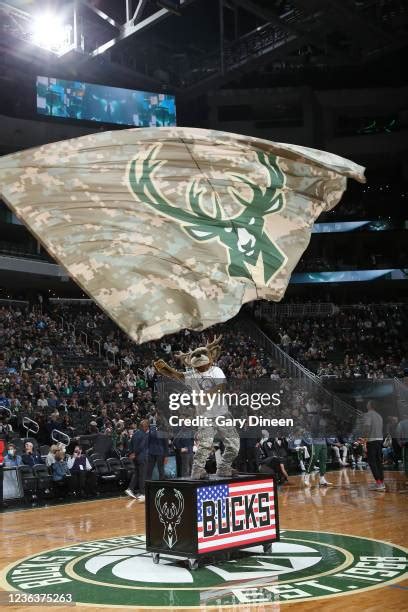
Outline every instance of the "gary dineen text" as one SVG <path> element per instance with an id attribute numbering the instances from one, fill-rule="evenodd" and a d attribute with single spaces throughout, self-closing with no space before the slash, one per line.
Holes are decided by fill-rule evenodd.
<path id="1" fill-rule="evenodd" d="M 181 417 L 177 415 L 172 415 L 169 419 L 170 426 L 175 427 L 181 426 L 190 427 L 209 427 L 214 425 L 219 427 L 232 426 L 243 429 L 246 425 L 250 427 L 293 427 L 294 421 L 290 418 L 284 419 L 286 418 L 269 418 L 256 415 L 251 415 L 245 418 L 235 418 L 228 415 L 219 415 L 214 417 L 208 416 Z"/>

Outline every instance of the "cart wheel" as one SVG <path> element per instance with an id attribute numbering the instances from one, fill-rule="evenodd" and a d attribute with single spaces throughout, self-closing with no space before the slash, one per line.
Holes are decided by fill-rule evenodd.
<path id="1" fill-rule="evenodd" d="M 158 553 L 152 553 L 152 557 L 154 565 L 155 564 L 159 564 L 160 560 L 160 554 Z"/>
<path id="2" fill-rule="evenodd" d="M 198 563 L 197 559 L 188 559 L 188 563 L 189 567 L 190 570 L 194 571 L 198 569 Z"/>
<path id="3" fill-rule="evenodd" d="M 263 550 L 265 554 L 270 554 L 272 551 L 272 543 L 268 543 L 263 545 Z"/>

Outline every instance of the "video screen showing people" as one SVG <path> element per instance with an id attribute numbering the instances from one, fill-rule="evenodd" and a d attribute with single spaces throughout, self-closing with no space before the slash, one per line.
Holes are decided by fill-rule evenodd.
<path id="1" fill-rule="evenodd" d="M 167 94 L 131 90 L 87 83 L 79 81 L 69 81 L 50 77 L 38 76 L 36 85 L 37 101 L 37 112 L 42 115 L 72 119 L 93 121 L 139 127 L 163 127 L 176 125 L 176 112 L 175 97 Z"/>

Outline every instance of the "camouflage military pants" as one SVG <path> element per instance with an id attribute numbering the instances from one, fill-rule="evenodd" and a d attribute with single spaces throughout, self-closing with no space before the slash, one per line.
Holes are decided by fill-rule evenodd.
<path id="1" fill-rule="evenodd" d="M 193 471 L 204 469 L 207 460 L 213 448 L 213 442 L 216 435 L 223 441 L 225 449 L 217 469 L 222 470 L 231 468 L 232 463 L 238 454 L 240 446 L 240 439 L 235 427 L 229 426 L 225 426 L 221 427 L 214 424 L 214 425 L 199 429 L 197 436 L 198 447 L 194 458 L 193 467 Z"/>

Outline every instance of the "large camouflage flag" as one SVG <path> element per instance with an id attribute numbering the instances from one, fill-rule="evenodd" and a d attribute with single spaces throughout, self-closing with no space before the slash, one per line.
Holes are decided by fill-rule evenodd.
<path id="1" fill-rule="evenodd" d="M 347 176 L 364 183 L 364 168 L 333 154 L 299 146 L 271 142 L 245 136 L 194 128 L 146 128 L 101 133 L 47 145 L 0 158 L 0 188 L 3 198 L 14 212 L 77 283 L 137 342 L 144 342 L 184 328 L 200 330 L 233 317 L 244 303 L 259 298 L 277 301 L 283 296 L 293 270 L 309 242 L 313 224 L 317 217 L 337 204 L 346 188 Z"/>

